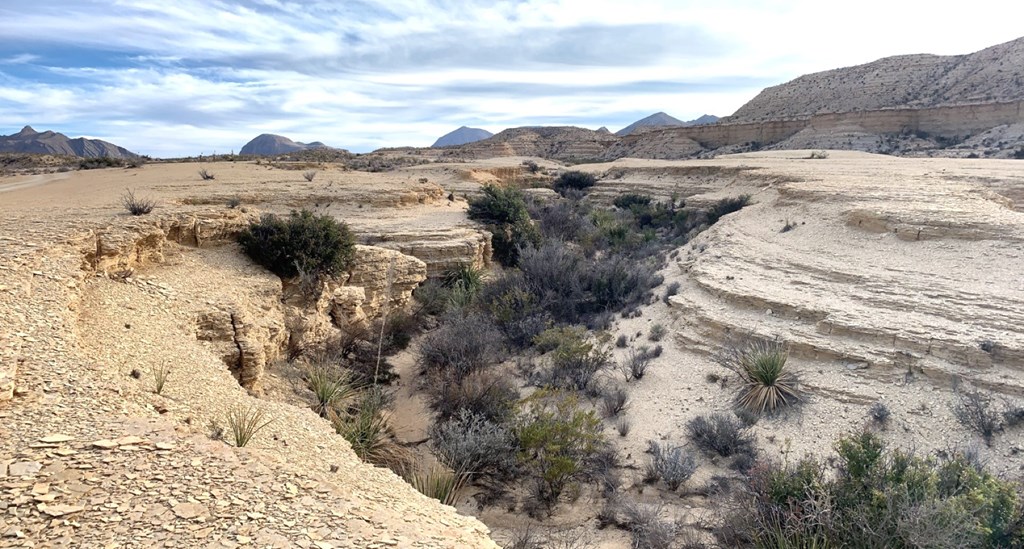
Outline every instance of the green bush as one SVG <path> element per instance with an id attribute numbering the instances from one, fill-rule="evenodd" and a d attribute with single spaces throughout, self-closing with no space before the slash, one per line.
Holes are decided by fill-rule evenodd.
<path id="1" fill-rule="evenodd" d="M 763 547 L 839 547 L 900 548 L 923 547 L 1019 547 L 1024 541 L 1021 503 L 1016 484 L 997 479 L 962 454 L 941 459 L 923 458 L 901 450 L 888 450 L 876 434 L 865 432 L 839 440 L 836 446 L 838 467 L 835 474 L 827 474 L 825 464 L 807 458 L 794 465 L 762 462 L 750 470 L 750 500 L 738 507 L 718 535 L 723 544 Z"/>
<path id="2" fill-rule="evenodd" d="M 540 383 L 549 387 L 582 391 L 594 390 L 594 381 L 598 373 L 611 365 L 611 357 L 609 352 L 601 348 L 592 341 L 587 330 L 581 327 L 559 327 L 546 330 L 535 338 L 534 343 L 537 350 L 541 352 L 550 352 L 548 359 L 549 367 L 541 376 Z"/>
<path id="3" fill-rule="evenodd" d="M 617 196 L 612 203 L 618 208 L 627 210 L 634 206 L 648 206 L 653 202 L 653 198 L 651 196 L 637 193 L 628 193 Z"/>
<path id="4" fill-rule="evenodd" d="M 316 275 L 337 275 L 350 268 L 355 252 L 355 239 L 347 225 L 327 215 L 317 215 L 307 209 L 283 217 L 272 214 L 264 214 L 259 221 L 253 223 L 239 235 L 239 242 L 244 250 L 255 262 L 282 277 L 293 277 L 301 274 Z"/>
<path id="5" fill-rule="evenodd" d="M 519 461 L 525 468 L 533 473 L 539 485 L 539 497 L 549 505 L 554 504 L 566 487 L 587 474 L 589 462 L 596 456 L 605 444 L 601 422 L 593 412 L 581 410 L 575 396 L 547 390 L 539 390 L 523 402 L 516 432 L 520 445 Z"/>
<path id="6" fill-rule="evenodd" d="M 504 266 L 514 266 L 518 263 L 520 248 L 539 245 L 540 235 L 529 216 L 523 195 L 519 190 L 512 188 L 502 188 L 491 185 L 482 188 L 484 196 L 470 200 L 467 214 L 469 218 L 488 224 L 488 228 L 492 233 L 492 249 L 494 257 Z"/>
<path id="7" fill-rule="evenodd" d="M 574 171 L 563 172 L 555 181 L 553 186 L 554 190 L 564 195 L 568 190 L 583 191 L 595 185 L 597 181 L 596 177 L 589 173 L 573 170 Z"/>

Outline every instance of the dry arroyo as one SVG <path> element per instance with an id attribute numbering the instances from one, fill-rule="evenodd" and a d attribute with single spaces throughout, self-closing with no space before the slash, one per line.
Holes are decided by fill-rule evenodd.
<path id="1" fill-rule="evenodd" d="M 297 333 L 314 339 L 333 324 L 375 316 L 384 304 L 402 305 L 417 282 L 462 262 L 487 264 L 489 236 L 465 220 L 465 196 L 519 168 L 522 157 L 449 164 L 427 164 L 378 175 L 322 167 L 312 182 L 293 171 L 248 163 L 206 165 L 217 179 L 199 182 L 196 164 L 151 165 L 139 170 L 109 170 L 0 180 L 0 546 L 41 546 L 493 547 L 485 525 L 422 496 L 390 472 L 361 463 L 329 425 L 304 406 L 272 397 L 285 371 L 269 367 Z M 894 412 L 891 426 L 880 434 L 891 444 L 928 452 L 976 444 L 979 438 L 957 424 L 949 409 L 954 382 L 973 384 L 1009 400 L 1024 396 L 1024 278 L 1024 163 L 1008 160 L 907 159 L 832 150 L 826 159 L 809 160 L 807 151 L 784 151 L 685 161 L 624 160 L 576 167 L 602 176 L 588 199 L 606 204 L 622 192 L 639 192 L 698 205 L 741 194 L 752 194 L 754 204 L 728 216 L 674 253 L 661 274 L 681 286 L 677 296 L 645 306 L 640 317 L 618 320 L 613 331 L 636 339 L 660 322 L 672 334 L 648 376 L 630 385 L 632 432 L 619 446 L 630 473 L 644 465 L 646 440 L 685 441 L 685 422 L 698 414 L 729 409 L 733 386 L 708 381 L 728 374 L 711 358 L 726 345 L 755 336 L 784 341 L 811 398 L 797 413 L 762 420 L 750 429 L 768 457 L 828 454 L 830 441 L 864 427 L 868 406 L 881 400 Z M 296 207 L 318 208 L 348 222 L 360 238 L 359 267 L 309 314 L 295 310 L 278 278 L 250 263 L 232 241 L 239 228 L 263 211 L 283 212 Z M 259 405 L 273 421 L 247 448 L 237 449 L 216 437 L 228 409 Z M 978 449 L 993 470 L 1017 480 L 1024 462 L 1022 429 L 999 433 L 991 448 Z M 152 215 L 133 219 L 122 211 L 117 198 L 128 187 L 159 201 Z M 688 520 L 705 516 L 707 501 L 693 494 L 668 501 Z M 593 525 L 594 511 L 582 503 L 549 522 Z M 498 530 L 514 527 L 493 507 L 480 515 Z M 389 264 L 401 265 L 396 283 L 386 288 L 381 274 Z M 607 534 L 593 546 L 621 547 L 626 539 Z M 161 395 L 154 392 L 154 372 L 170 371 Z M 473 502 L 460 501 L 460 510 L 478 512 Z M 238 210 L 224 206 L 232 197 L 242 200 Z M 701 467 L 700 481 L 717 468 Z"/>

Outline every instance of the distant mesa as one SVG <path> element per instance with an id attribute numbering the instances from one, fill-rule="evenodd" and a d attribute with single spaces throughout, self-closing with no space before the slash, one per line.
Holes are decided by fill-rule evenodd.
<path id="1" fill-rule="evenodd" d="M 273 156 L 295 152 L 321 148 L 330 149 L 330 147 L 321 142 L 303 143 L 294 141 L 286 137 L 273 134 L 261 134 L 244 145 L 240 151 L 240 155 L 267 156 Z"/>
<path id="2" fill-rule="evenodd" d="M 456 146 L 480 141 L 491 137 L 495 134 L 483 129 L 463 126 L 439 138 L 432 146 L 435 148 L 439 147 Z"/>
<path id="3" fill-rule="evenodd" d="M 138 155 L 124 148 L 108 142 L 96 139 L 78 138 L 70 138 L 63 134 L 52 131 L 37 132 L 30 126 L 26 126 L 17 133 L 6 136 L 0 136 L 0 152 L 7 153 L 21 153 L 59 155 L 85 157 L 134 158 Z"/>
<path id="4" fill-rule="evenodd" d="M 615 135 L 622 137 L 636 132 L 640 130 L 661 127 L 685 127 L 712 124 L 716 123 L 720 119 L 717 116 L 705 114 L 698 118 L 690 121 L 682 121 L 663 112 L 659 112 L 637 121 L 622 129 L 615 133 Z"/>

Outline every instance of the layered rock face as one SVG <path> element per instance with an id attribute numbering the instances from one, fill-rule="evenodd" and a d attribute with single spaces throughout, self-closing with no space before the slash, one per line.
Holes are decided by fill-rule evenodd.
<path id="1" fill-rule="evenodd" d="M 316 349 L 339 337 L 343 331 L 364 329 L 385 311 L 404 310 L 411 300 L 413 290 L 427 278 L 427 265 L 422 261 L 394 250 L 357 244 L 352 269 L 340 277 L 329 279 L 312 296 L 293 282 L 266 284 L 262 291 L 266 298 L 258 302 L 236 299 L 199 314 L 196 320 L 196 338 L 216 344 L 220 355 L 242 386 L 257 394 L 261 393 L 264 373 L 268 363 L 278 358 L 288 349 Z M 167 217 L 94 232 L 79 238 L 85 272 L 94 272 L 130 280 L 136 268 L 164 261 L 168 246 L 175 243 L 201 247 L 234 242 L 239 232 L 259 217 L 257 213 L 229 210 L 216 213 Z M 478 239 L 479 249 L 469 252 L 461 248 L 445 256 L 441 245 L 435 266 L 465 255 L 483 261 L 484 249 Z M 8 372 L 1 380 L 14 375 Z"/>
<path id="2" fill-rule="evenodd" d="M 670 300 L 678 313 L 678 340 L 688 348 L 717 352 L 721 345 L 753 335 L 788 342 L 793 355 L 821 365 L 857 370 L 857 375 L 889 383 L 916 376 L 944 388 L 956 377 L 1010 395 L 1024 393 L 1024 385 L 1015 373 L 1024 365 L 1024 337 L 1016 327 L 1024 316 L 1018 264 L 1024 259 L 1024 225 L 1011 200 L 979 184 L 934 174 L 927 178 L 895 159 L 876 161 L 877 166 L 853 169 L 839 160 L 827 171 L 807 171 L 806 180 L 778 183 L 754 195 L 759 203 L 728 217 L 685 248 L 680 268 L 687 274 L 681 292 Z M 869 387 L 858 398 L 872 400 Z M 849 388 L 843 398 L 859 393 Z"/>
<path id="3" fill-rule="evenodd" d="M 427 276 L 433 278 L 439 278 L 451 269 L 466 265 L 479 269 L 486 269 L 491 264 L 491 236 L 489 232 L 475 229 L 452 229 L 434 231 L 371 233 L 366 236 L 376 246 L 398 251 L 408 256 L 413 256 L 425 263 Z"/>
<path id="4" fill-rule="evenodd" d="M 505 130 L 490 138 L 465 145 L 456 149 L 446 151 L 444 156 L 470 158 L 487 158 L 505 156 L 515 156 L 538 157 L 562 160 L 584 160 L 600 158 L 609 145 L 618 139 L 613 135 L 575 127 L 524 127 Z"/>
<path id="5" fill-rule="evenodd" d="M 766 89 L 728 118 L 728 122 L 750 122 L 802 117 L 822 113 L 843 113 L 905 107 L 920 108 L 968 103 L 1017 101 L 1024 98 L 1024 87 L 1020 84 L 1024 74 L 1024 37 L 967 55 L 947 56 L 925 55 L 908 55 L 885 58 L 871 63 L 806 75 L 789 82 Z"/>

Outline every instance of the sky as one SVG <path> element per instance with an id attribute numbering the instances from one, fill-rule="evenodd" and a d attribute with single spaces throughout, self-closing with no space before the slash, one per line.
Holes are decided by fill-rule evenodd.
<path id="1" fill-rule="evenodd" d="M 159 157 L 235 152 L 259 133 L 273 133 L 361 152 L 388 146 L 428 146 L 438 137 L 462 125 L 495 131 L 524 125 L 569 125 L 616 130 L 660 110 L 686 121 L 704 114 L 729 115 L 764 88 L 808 73 L 873 61 L 884 56 L 920 53 L 965 54 L 1023 36 L 1020 2 L 993 0 L 980 9 L 938 2 L 860 0 L 856 2 L 745 0 L 525 0 L 519 1 L 415 0 L 0 0 L 0 134 L 12 134 L 25 125 L 107 140 L 139 153 Z"/>

